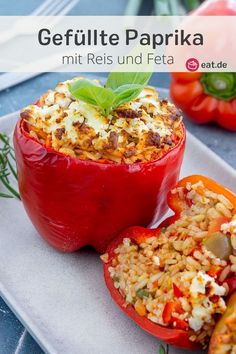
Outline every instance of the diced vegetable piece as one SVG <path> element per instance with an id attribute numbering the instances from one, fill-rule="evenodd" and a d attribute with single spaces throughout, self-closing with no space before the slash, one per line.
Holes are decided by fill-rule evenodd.
<path id="1" fill-rule="evenodd" d="M 225 281 L 228 286 L 229 290 L 229 294 L 233 293 L 235 291 L 236 293 L 236 276 L 232 277 L 231 277 L 225 280 Z"/>
<path id="2" fill-rule="evenodd" d="M 223 266 L 216 265 L 212 265 L 207 273 L 208 273 L 209 276 L 214 277 L 218 277 L 220 273 L 221 273 L 223 268 L 221 267 Z"/>
<path id="3" fill-rule="evenodd" d="M 224 216 L 221 216 L 211 221 L 208 229 L 209 234 L 211 234 L 217 232 L 221 230 L 221 225 L 225 223 L 229 222 L 229 218 L 228 218 Z"/>
<path id="4" fill-rule="evenodd" d="M 205 239 L 204 242 L 205 247 L 210 251 L 217 257 L 221 259 L 228 260 L 230 255 L 232 254 L 232 246 L 229 237 L 220 232 L 215 232 L 210 236 Z"/>
<path id="5" fill-rule="evenodd" d="M 173 306 L 173 302 L 167 302 L 165 306 L 163 311 L 162 316 L 164 323 L 168 324 L 170 322 L 172 313 Z"/>
<path id="6" fill-rule="evenodd" d="M 140 316 L 145 316 L 146 314 L 146 309 L 144 305 L 141 301 L 142 300 L 137 300 L 134 306 L 135 308 L 135 309 Z"/>
<path id="7" fill-rule="evenodd" d="M 172 316 L 171 320 L 175 328 L 186 330 L 189 328 L 188 324 L 187 322 L 176 317 Z"/>
<path id="8" fill-rule="evenodd" d="M 179 298 L 180 297 L 184 296 L 183 295 L 183 293 L 178 286 L 174 283 L 173 282 L 173 287 L 174 295 Z"/>
<path id="9" fill-rule="evenodd" d="M 170 302 L 167 302 L 164 308 L 162 315 L 163 322 L 167 324 L 171 322 L 172 318 L 172 313 L 175 312 L 181 313 L 182 311 L 182 309 L 179 303 L 172 301 L 168 301 Z"/>
<path id="10" fill-rule="evenodd" d="M 149 294 L 149 292 L 148 291 L 143 289 L 139 289 L 138 291 L 137 289 L 136 295 L 141 298 L 145 297 L 148 298 Z"/>
<path id="11" fill-rule="evenodd" d="M 119 282 L 119 277 L 115 276 L 113 278 L 114 283 L 115 282 Z"/>

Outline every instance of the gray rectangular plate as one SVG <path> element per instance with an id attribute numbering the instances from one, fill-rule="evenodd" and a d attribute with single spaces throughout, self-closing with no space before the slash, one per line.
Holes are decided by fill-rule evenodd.
<path id="1" fill-rule="evenodd" d="M 56 251 L 49 246 L 40 238 L 26 215 L 21 202 L 14 200 L 0 200 L 0 294 L 33 336 L 47 353 L 68 354 L 133 354 L 156 354 L 158 350 L 158 341 L 143 331 L 133 322 L 123 314 L 110 298 L 103 279 L 102 264 L 97 254 L 92 251 L 82 251 L 72 254 L 63 254 Z M 203 174 L 213 178 L 232 189 L 236 191 L 236 171 L 188 132 L 186 151 L 181 175 Z M 19 115 L 14 113 L 0 119 L 0 130 L 10 134 Z M 170 348 L 170 354 L 182 354 L 186 351 Z"/>

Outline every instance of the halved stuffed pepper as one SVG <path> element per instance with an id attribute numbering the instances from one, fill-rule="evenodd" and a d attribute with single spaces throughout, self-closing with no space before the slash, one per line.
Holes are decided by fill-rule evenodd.
<path id="1" fill-rule="evenodd" d="M 206 347 L 215 326 L 218 316 L 226 311 L 226 304 L 225 299 L 236 287 L 236 195 L 205 176 L 193 176 L 182 179 L 168 195 L 168 204 L 175 214 L 164 222 L 160 228 L 154 229 L 147 229 L 140 227 L 133 227 L 125 231 L 110 244 L 107 251 L 102 257 L 104 264 L 105 280 L 112 297 L 125 313 L 146 331 L 170 344 L 186 348 L 193 348 L 199 346 Z"/>
<path id="2" fill-rule="evenodd" d="M 14 142 L 21 199 L 31 220 L 41 236 L 60 251 L 74 251 L 86 245 L 92 245 L 98 252 L 104 252 L 109 242 L 125 228 L 135 224 L 145 226 L 157 221 L 165 212 L 167 208 L 166 197 L 168 190 L 173 187 L 178 179 L 185 143 L 185 129 L 182 122 L 182 118 L 175 106 L 166 100 L 160 100 L 154 88 L 144 88 L 138 96 L 118 106 L 106 115 L 95 105 L 76 98 L 71 94 L 70 87 L 80 80 L 76 78 L 59 84 L 54 90 L 50 90 L 41 97 L 36 104 L 30 105 L 23 110 L 15 130 Z M 110 96 L 112 89 L 103 88 Z M 103 87 L 96 83 L 95 91 Z"/>
<path id="3" fill-rule="evenodd" d="M 208 354 L 236 354 L 236 291 L 231 296 L 227 302 L 227 308 L 224 314 L 222 315 L 215 328 L 210 342 Z"/>

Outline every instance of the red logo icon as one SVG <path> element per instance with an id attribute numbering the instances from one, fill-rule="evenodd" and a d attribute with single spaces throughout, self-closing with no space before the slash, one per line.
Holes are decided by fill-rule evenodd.
<path id="1" fill-rule="evenodd" d="M 195 58 L 191 58 L 187 60 L 186 63 L 186 69 L 189 71 L 193 72 L 198 70 L 200 63 L 199 65 L 199 61 Z"/>

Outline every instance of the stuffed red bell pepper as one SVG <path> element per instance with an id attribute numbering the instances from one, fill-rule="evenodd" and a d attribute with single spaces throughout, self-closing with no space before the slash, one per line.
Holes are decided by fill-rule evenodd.
<path id="1" fill-rule="evenodd" d="M 118 237 L 112 241 L 105 254 L 101 257 L 104 262 L 105 281 L 112 297 L 124 312 L 146 331 L 170 344 L 180 347 L 193 348 L 200 345 L 206 347 L 215 325 L 218 315 L 223 313 L 226 309 L 225 297 L 236 288 L 236 284 L 229 290 L 228 281 L 236 278 L 236 195 L 215 182 L 203 176 L 191 176 L 183 179 L 177 185 L 168 195 L 168 204 L 174 212 L 173 216 L 169 218 L 157 229 L 148 229 L 140 227 L 132 227 L 125 231 Z"/>
<path id="2" fill-rule="evenodd" d="M 116 108 L 107 116 L 95 105 L 73 97 L 68 86 L 78 81 L 78 78 L 59 84 L 54 90 L 50 90 L 40 98 L 37 104 L 26 107 L 21 113 L 21 118 L 18 122 L 15 130 L 14 139 L 20 194 L 28 215 L 41 236 L 57 249 L 64 251 L 74 251 L 86 245 L 92 245 L 98 252 L 103 252 L 111 239 L 127 227 L 135 224 L 146 226 L 160 218 L 167 209 L 166 199 L 167 191 L 174 186 L 178 178 L 183 156 L 185 141 L 185 130 L 181 120 L 181 116 L 175 106 L 166 100 L 160 100 L 155 90 L 151 88 L 145 88 L 138 96 Z M 96 83 L 95 91 L 102 89 L 110 95 L 114 94 Z M 94 85 L 86 81 L 84 85 Z"/>

